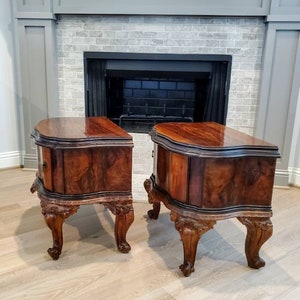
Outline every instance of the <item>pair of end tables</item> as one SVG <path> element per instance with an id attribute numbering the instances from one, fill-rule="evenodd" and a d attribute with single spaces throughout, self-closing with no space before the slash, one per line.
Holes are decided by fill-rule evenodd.
<path id="1" fill-rule="evenodd" d="M 264 267 L 265 263 L 259 255 L 260 247 L 272 236 L 271 206 L 276 160 L 279 156 L 278 147 L 214 122 L 201 123 L 163 123 L 155 125 L 150 133 L 154 144 L 154 168 L 152 176 L 143 183 L 152 207 L 147 214 L 152 219 L 158 219 L 161 202 L 170 210 L 171 218 L 180 234 L 183 245 L 184 259 L 180 268 L 184 276 L 189 276 L 193 271 L 198 242 L 202 235 L 213 227 L 218 220 L 236 217 L 247 229 L 245 252 L 249 267 L 254 268 Z M 101 203 L 115 215 L 115 238 L 118 250 L 123 253 L 128 253 L 131 248 L 126 239 L 126 234 L 134 219 L 134 211 L 132 201 L 132 151 L 133 143 L 130 135 L 105 117 L 88 117 L 86 118 L 54 118 L 41 121 L 35 128 L 32 135 L 37 146 L 38 162 L 38 169 L 35 180 L 31 188 L 31 192 L 38 192 L 45 221 L 52 233 L 53 246 L 47 250 L 52 259 L 57 260 L 61 254 L 63 243 L 62 227 L 65 219 L 78 211 L 79 205 Z"/>

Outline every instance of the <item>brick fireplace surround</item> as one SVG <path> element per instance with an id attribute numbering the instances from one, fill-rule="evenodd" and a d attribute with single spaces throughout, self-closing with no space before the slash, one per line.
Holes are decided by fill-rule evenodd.
<path id="1" fill-rule="evenodd" d="M 259 86 L 265 25 L 263 18 L 220 17 L 216 18 L 203 17 L 141 16 L 67 16 L 58 16 L 56 33 L 57 39 L 57 46 L 60 114 L 67 116 L 82 116 L 84 112 L 83 59 L 83 51 L 118 52 L 166 53 L 195 54 L 229 54 L 233 56 L 232 72 L 227 124 L 247 133 L 253 133 Z"/>
<path id="2" fill-rule="evenodd" d="M 189 53 L 212 54 L 229 54 L 233 56 L 233 61 L 231 77 L 230 100 L 228 109 L 227 124 L 249 134 L 253 134 L 255 116 L 258 99 L 258 95 L 265 25 L 262 18 L 221 17 L 217 18 L 201 17 L 126 16 L 59 16 L 57 23 L 57 42 L 59 93 L 59 108 L 61 116 L 84 116 L 83 56 L 83 51 L 122 52 L 166 53 L 176 53 L 185 54 Z M 133 187 L 134 199 L 145 199 L 146 195 L 143 189 L 143 182 L 152 171 L 152 163 L 151 154 L 153 146 L 150 137 L 146 134 L 131 133 L 134 139 L 133 172 Z"/>
<path id="3" fill-rule="evenodd" d="M 36 65 L 46 63 L 46 69 L 38 70 L 44 72 L 45 79 L 39 78 L 48 89 L 46 95 L 36 94 L 30 95 L 26 86 L 37 86 L 30 77 L 23 89 L 24 98 L 32 102 L 40 102 L 41 96 L 45 98 L 44 108 L 38 104 L 40 110 L 45 112 L 35 114 L 31 113 L 31 120 L 25 119 L 25 131 L 31 132 L 33 125 L 43 118 L 51 116 L 85 116 L 83 52 L 88 51 L 105 52 L 157 53 L 180 54 L 224 54 L 233 56 L 227 118 L 226 124 L 235 129 L 262 138 L 279 146 L 282 157 L 276 172 L 287 182 L 288 175 L 287 171 L 289 152 L 285 145 L 290 144 L 297 101 L 296 89 L 290 85 L 291 80 L 299 88 L 299 72 L 293 73 L 286 67 L 298 64 L 299 49 L 295 47 L 300 26 L 300 17 L 296 15 L 290 16 L 295 11 L 299 13 L 300 7 L 297 3 L 288 12 L 284 11 L 279 18 L 276 6 L 277 1 L 257 1 L 247 0 L 249 7 L 237 7 L 236 1 L 230 0 L 227 8 L 222 8 L 222 1 L 214 1 L 215 4 L 208 8 L 201 2 L 197 7 L 202 13 L 192 14 L 183 9 L 182 16 L 175 13 L 166 13 L 166 8 L 162 5 L 160 13 L 154 1 L 151 9 L 155 12 L 146 16 L 141 7 L 135 8 L 136 13 L 132 14 L 128 12 L 129 8 L 120 7 L 114 12 L 113 4 L 107 4 L 108 8 L 87 0 L 92 6 L 84 5 L 79 1 L 59 1 L 36 1 L 26 2 L 18 1 L 17 14 L 19 25 L 22 75 L 27 73 L 30 63 Z M 148 134 L 132 133 L 134 142 L 133 159 L 133 192 L 134 200 L 146 200 L 143 182 L 152 172 L 152 152 L 153 144 Z M 32 167 L 36 159 L 34 150 L 25 142 L 25 166 Z M 279 58 L 280 52 L 285 52 L 285 32 L 296 40 L 287 43 L 287 48 L 293 49 L 291 55 Z M 38 54 L 36 48 L 32 46 L 32 42 L 39 43 L 44 53 Z M 272 120 L 287 124 L 283 130 L 277 130 L 278 124 Z M 277 92 L 279 83 L 290 86 Z M 291 6 L 290 1 L 283 0 L 280 7 L 284 7 L 284 2 Z M 26 62 L 22 60 L 22 52 L 27 55 Z M 281 71 L 274 76 L 272 72 L 277 69 Z M 25 101 L 24 107 L 34 107 Z M 269 51 L 277 47 L 281 51 Z M 285 107 L 279 104 L 286 101 Z M 288 24 L 287 20 L 291 20 L 292 25 Z M 265 65 L 269 59 L 268 69 Z M 269 112 L 266 110 L 274 106 Z M 132 1 L 128 1 L 129 7 Z M 43 11 L 38 15 L 39 10 Z M 256 3 L 261 2 L 261 6 Z"/>

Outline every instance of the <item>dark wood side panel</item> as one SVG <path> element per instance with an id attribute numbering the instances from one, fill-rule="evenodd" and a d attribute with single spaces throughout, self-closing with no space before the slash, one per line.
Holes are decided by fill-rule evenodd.
<path id="1" fill-rule="evenodd" d="M 236 183 L 239 187 L 240 192 L 234 199 L 234 205 L 238 204 L 239 202 L 247 204 L 251 203 L 255 205 L 255 204 L 266 205 L 271 205 L 272 195 L 274 180 L 276 164 L 276 158 L 244 158 L 237 161 Z"/>
<path id="2" fill-rule="evenodd" d="M 188 157 L 183 155 L 172 152 L 167 150 L 162 147 L 158 146 L 157 153 L 157 161 L 156 165 L 157 169 L 156 180 L 156 184 L 161 188 L 168 192 L 172 198 L 182 202 L 186 202 L 187 197 L 188 179 Z"/>
<path id="3" fill-rule="evenodd" d="M 52 174 L 52 164 L 51 149 L 50 149 L 46 147 L 42 147 L 42 156 L 41 167 L 43 170 L 44 178 L 44 186 L 47 190 L 52 191 L 53 191 Z"/>
<path id="4" fill-rule="evenodd" d="M 159 146 L 157 146 L 156 159 L 156 184 L 163 189 L 166 189 L 164 190 L 168 191 L 168 185 L 167 187 L 168 178 L 168 174 L 167 170 L 169 158 L 169 151 L 166 151 L 163 147 Z"/>
<path id="5" fill-rule="evenodd" d="M 203 182 L 204 175 L 204 172 L 205 160 L 202 158 L 195 157 L 191 157 L 189 163 L 189 204 L 201 207 L 202 205 Z"/>
<path id="6" fill-rule="evenodd" d="M 236 166 L 233 159 L 206 159 L 204 171 L 203 194 L 203 208 L 221 208 L 232 205 L 232 199 L 235 195 L 235 191 L 239 192 L 235 187 L 235 176 Z"/>
<path id="7" fill-rule="evenodd" d="M 65 194 L 82 194 L 103 191 L 122 191 L 131 192 L 132 179 L 131 174 L 132 164 L 131 147 L 96 147 L 94 148 L 74 149 L 64 150 L 64 168 Z"/>
<path id="8" fill-rule="evenodd" d="M 172 198 L 173 198 L 182 202 L 186 202 L 187 198 L 188 178 L 188 157 L 180 154 L 170 152 L 168 171 L 169 173 L 168 178 L 169 176 L 169 192 Z"/>
<path id="9" fill-rule="evenodd" d="M 132 147 L 105 147 L 101 149 L 103 157 L 102 160 L 102 169 L 98 173 L 97 177 L 103 177 L 103 181 L 104 185 L 103 189 L 109 191 L 122 191 L 131 192 L 132 180 Z M 98 150 L 94 148 L 93 153 Z"/>
<path id="10" fill-rule="evenodd" d="M 275 169 L 275 158 L 269 158 L 245 157 L 243 158 L 217 159 L 207 159 L 204 171 L 205 176 L 203 186 L 203 208 L 224 208 L 236 205 L 271 205 L 272 192 Z"/>
<path id="11" fill-rule="evenodd" d="M 64 158 L 65 190 L 65 194 L 82 194 L 87 193 L 94 192 L 95 182 L 99 179 L 94 176 L 93 171 L 93 163 L 92 159 L 91 150 L 87 148 L 87 149 L 64 150 Z M 96 160 L 94 163 L 97 164 Z"/>
<path id="12" fill-rule="evenodd" d="M 52 160 L 52 173 L 53 191 L 55 191 L 53 192 L 65 194 L 64 173 L 64 165 L 63 150 L 57 150 L 53 149 L 51 150 Z"/>

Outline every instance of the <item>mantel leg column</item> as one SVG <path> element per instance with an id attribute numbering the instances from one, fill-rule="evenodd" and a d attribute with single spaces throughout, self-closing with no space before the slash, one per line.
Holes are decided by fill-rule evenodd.
<path id="1" fill-rule="evenodd" d="M 63 239 L 62 226 L 66 218 L 77 212 L 79 206 L 66 206 L 58 205 L 50 203 L 45 200 L 41 200 L 41 206 L 45 221 L 52 233 L 53 241 L 53 247 L 48 249 L 48 253 L 52 258 L 53 260 L 57 260 L 60 256 L 63 244 Z"/>
<path id="2" fill-rule="evenodd" d="M 171 220 L 174 221 L 176 229 L 179 231 L 183 245 L 184 255 L 184 261 L 180 268 L 183 273 L 186 277 L 190 275 L 194 270 L 194 266 L 197 249 L 198 242 L 202 235 L 213 227 L 216 221 L 210 220 L 196 220 L 189 218 L 184 217 L 175 212 L 171 211 Z"/>
<path id="3" fill-rule="evenodd" d="M 247 235 L 245 243 L 245 251 L 249 267 L 257 269 L 261 268 L 265 265 L 265 261 L 259 256 L 259 252 L 262 245 L 272 236 L 273 228 L 270 218 L 245 217 L 239 217 L 238 220 L 247 227 Z"/>
<path id="4" fill-rule="evenodd" d="M 134 212 L 133 208 L 132 203 L 128 204 L 116 204 L 115 202 L 111 202 L 109 203 L 103 203 L 105 207 L 106 207 L 116 216 L 115 225 L 115 238 L 118 249 L 121 253 L 127 253 L 131 250 L 131 246 L 129 244 L 126 240 L 127 231 L 133 222 L 134 220 Z"/>

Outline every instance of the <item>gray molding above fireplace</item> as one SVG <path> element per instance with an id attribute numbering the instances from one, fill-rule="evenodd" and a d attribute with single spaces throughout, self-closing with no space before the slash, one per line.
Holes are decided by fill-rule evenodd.
<path id="1" fill-rule="evenodd" d="M 154 0 L 150 1 L 146 0 L 129 0 L 125 1 L 113 0 L 104 0 L 100 1 L 96 0 L 50 0 L 42 1 L 34 0 L 28 1 L 18 0 L 18 13 L 24 13 L 24 17 L 30 13 L 39 12 L 50 12 L 54 14 L 109 14 L 120 15 L 124 14 L 149 15 L 195 15 L 246 16 L 264 16 L 268 15 L 270 8 L 270 0 L 243 0 L 242 2 L 239 0 L 188 0 Z"/>
<path id="2" fill-rule="evenodd" d="M 289 176 L 288 167 L 293 130 L 295 119 L 295 109 L 299 95 L 300 78 L 299 74 L 300 66 L 300 1 L 286 0 L 249 0 L 245 1 L 231 0 L 226 1 L 226 8 L 223 0 L 203 1 L 195 0 L 181 1 L 177 0 L 157 1 L 128 0 L 123 2 L 110 0 L 104 1 L 88 0 L 84 1 L 66 0 L 33 0 L 29 1 L 15 0 L 17 5 L 15 15 L 18 20 L 19 30 L 18 34 L 20 57 L 20 68 L 19 73 L 21 78 L 25 128 L 24 136 L 28 137 L 37 120 L 58 115 L 58 105 L 56 97 L 58 87 L 55 67 L 56 55 L 55 40 L 56 16 L 60 14 L 78 14 L 155 15 L 208 16 L 212 17 L 237 16 L 256 16 L 265 17 L 266 27 L 263 66 L 261 76 L 260 99 L 257 111 L 256 127 L 254 131 L 256 136 L 278 145 L 282 156 L 279 161 L 276 175 L 276 185 L 287 185 Z M 29 141 L 25 145 L 25 154 L 24 163 L 25 167 L 35 167 L 35 150 Z M 278 124 L 282 125 L 282 130 L 277 130 Z M 150 3 L 148 7 L 145 3 Z"/>
<path id="3" fill-rule="evenodd" d="M 113 0 L 104 0 L 100 1 L 94 0 L 43 0 L 45 1 L 35 0 L 27 1 L 21 0 L 17 0 L 17 18 L 55 18 L 55 14 L 85 14 L 118 15 L 182 15 L 223 16 L 263 16 L 267 17 L 267 21 L 277 21 L 300 22 L 300 9 L 298 1 L 290 0 L 225 0 L 209 0 L 211 1 L 203 0 L 154 0 L 150 1 L 146 0 L 129 0 L 125 1 Z"/>

